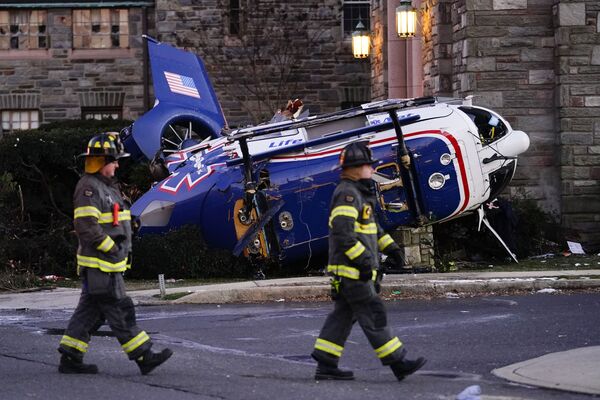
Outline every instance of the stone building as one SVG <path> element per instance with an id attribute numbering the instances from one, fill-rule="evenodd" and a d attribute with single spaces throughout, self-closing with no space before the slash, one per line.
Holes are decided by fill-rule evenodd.
<path id="1" fill-rule="evenodd" d="M 307 0 L 302 2 L 266 0 L 105 0 L 88 1 L 50 0 L 34 1 L 8 0 L 0 4 L 0 128 L 5 132 L 66 118 L 101 118 L 106 117 L 135 119 L 152 105 L 153 99 L 142 34 L 146 33 L 162 41 L 192 50 L 203 57 L 231 127 L 264 121 L 287 99 L 301 97 L 313 113 L 331 111 L 370 100 L 427 95 L 462 97 L 473 95 L 475 103 L 497 110 L 515 127 L 530 134 L 531 148 L 521 159 L 510 195 L 524 194 L 560 215 L 564 226 L 573 230 L 590 250 L 600 247 L 600 2 L 588 0 L 412 0 L 418 10 L 419 28 L 416 38 L 400 39 L 395 33 L 394 11 L 399 0 Z M 358 60 L 351 57 L 350 35 L 359 20 L 372 32 L 373 46 L 370 58 Z"/>
<path id="2" fill-rule="evenodd" d="M 1 128 L 4 132 L 36 126 L 41 123 L 60 119 L 109 117 L 135 119 L 154 103 L 142 35 L 147 34 L 161 41 L 196 52 L 204 58 L 229 123 L 233 126 L 262 122 L 269 117 L 290 98 L 302 98 L 313 113 L 330 111 L 370 101 L 369 62 L 358 63 L 351 57 L 350 34 L 360 17 L 368 24 L 370 5 L 368 0 L 288 1 L 260 0 L 144 0 L 88 1 L 52 0 L 36 1 L 10 0 L 0 3 L 0 108 Z"/>
<path id="3" fill-rule="evenodd" d="M 528 133 L 531 140 L 530 150 L 521 156 L 509 195 L 525 195 L 538 201 L 545 209 L 554 211 L 561 219 L 563 226 L 571 231 L 571 240 L 581 241 L 592 251 L 600 248 L 600 5 L 599 1 L 546 0 L 412 0 L 417 9 L 420 27 L 416 38 L 400 41 L 393 35 L 394 11 L 398 1 L 383 0 L 374 2 L 372 24 L 375 37 L 372 57 L 373 70 L 372 85 L 374 98 L 413 96 L 421 94 L 464 98 L 472 94 L 475 104 L 492 108 L 508 119 L 513 126 Z M 405 67 L 398 72 L 397 63 Z"/>

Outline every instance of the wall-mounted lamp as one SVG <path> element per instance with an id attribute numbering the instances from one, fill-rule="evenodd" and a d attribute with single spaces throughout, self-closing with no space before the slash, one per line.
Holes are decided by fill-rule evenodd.
<path id="1" fill-rule="evenodd" d="M 354 58 L 364 59 L 369 57 L 370 51 L 370 35 L 369 31 L 365 27 L 360 19 L 352 35 L 352 47 Z"/>
<path id="2" fill-rule="evenodd" d="M 399 37 L 404 38 L 414 37 L 416 32 L 417 18 L 416 8 L 413 8 L 411 0 L 400 0 L 400 5 L 396 9 L 396 23 L 397 33 Z"/>

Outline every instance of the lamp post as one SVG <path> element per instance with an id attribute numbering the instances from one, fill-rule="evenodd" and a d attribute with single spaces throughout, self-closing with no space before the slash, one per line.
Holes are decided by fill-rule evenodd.
<path id="1" fill-rule="evenodd" d="M 414 37 L 416 32 L 417 18 L 417 14 L 415 9 L 413 8 L 411 0 L 400 0 L 400 5 L 396 9 L 396 23 L 397 33 L 400 38 L 405 38 Z"/>
<path id="2" fill-rule="evenodd" d="M 370 51 L 370 36 L 363 23 L 359 20 L 358 24 L 356 26 L 355 30 L 352 34 L 352 47 L 354 58 L 363 59 L 369 57 Z"/>

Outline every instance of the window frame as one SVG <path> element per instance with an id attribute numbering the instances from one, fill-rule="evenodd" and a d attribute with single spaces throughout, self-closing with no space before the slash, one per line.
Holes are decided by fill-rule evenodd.
<path id="1" fill-rule="evenodd" d="M 123 111 L 122 107 L 115 106 L 115 107 L 108 106 L 106 107 L 81 107 L 81 120 L 121 120 L 123 116 Z M 104 115 L 109 115 L 107 114 L 112 114 L 108 118 L 104 118 Z M 116 114 L 118 118 L 114 118 L 111 116 Z M 100 115 L 100 118 L 96 118 L 96 115 Z M 90 119 L 89 116 L 93 116 Z"/>
<path id="2" fill-rule="evenodd" d="M 229 35 L 234 36 L 238 36 L 242 35 L 242 23 L 243 7 L 242 0 L 229 0 L 228 33 Z"/>
<path id="3" fill-rule="evenodd" d="M 351 39 L 352 33 L 356 30 L 356 26 L 360 20 L 365 27 L 365 29 L 369 32 L 371 24 L 371 0 L 342 0 L 341 14 L 341 26 L 342 34 L 344 39 Z M 362 7 L 367 6 L 368 11 L 366 17 L 362 19 L 362 15 L 360 14 L 356 17 L 346 18 L 346 13 L 348 8 L 356 7 L 357 6 Z M 346 29 L 348 23 L 351 25 L 349 30 Z"/>
<path id="4" fill-rule="evenodd" d="M 48 33 L 48 10 L 44 9 L 6 9 L 0 11 L 0 51 L 16 51 L 45 50 L 49 48 L 50 37 Z"/>
<path id="5" fill-rule="evenodd" d="M 75 50 L 104 50 L 129 49 L 131 36 L 130 31 L 130 9 L 118 7 L 105 7 L 103 8 L 73 8 L 71 11 L 72 19 L 71 26 L 72 48 Z"/>
<path id="6" fill-rule="evenodd" d="M 39 128 L 41 121 L 41 114 L 39 109 L 2 109 L 0 112 L 0 132 L 5 133 L 12 133 L 12 132 Z M 15 128 L 14 124 L 23 124 L 24 122 L 28 125 L 23 128 Z M 28 113 L 26 121 L 22 121 L 21 117 L 23 113 Z M 15 113 L 19 113 L 19 119 L 15 121 L 14 117 Z M 8 122 L 5 119 L 7 114 L 9 118 Z M 34 112 L 36 117 L 37 118 L 32 118 Z"/>

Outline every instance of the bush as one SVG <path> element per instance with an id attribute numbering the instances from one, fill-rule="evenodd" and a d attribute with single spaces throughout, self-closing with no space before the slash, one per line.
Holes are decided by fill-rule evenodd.
<path id="1" fill-rule="evenodd" d="M 53 274 L 67 276 L 74 276 L 76 272 L 75 263 L 75 253 L 77 246 L 77 241 L 72 229 L 72 195 L 81 172 L 82 163 L 76 157 L 83 152 L 88 141 L 94 134 L 106 131 L 117 131 L 131 122 L 125 121 L 62 121 L 41 126 L 39 129 L 7 134 L 0 137 L 0 171 L 4 171 L 0 177 L 0 268 L 13 274 L 18 271 L 34 274 Z"/>
<path id="2" fill-rule="evenodd" d="M 75 186 L 82 173 L 83 161 L 78 157 L 85 149 L 87 143 L 92 136 L 101 132 L 118 131 L 131 123 L 127 121 L 88 121 L 79 120 L 57 122 L 43 125 L 38 129 L 0 136 L 0 171 L 4 171 L 0 176 L 0 274 L 6 277 L 6 287 L 35 282 L 29 277 L 37 275 L 56 275 L 73 278 L 76 274 L 75 254 L 78 240 L 73 230 L 73 212 L 72 197 Z M 189 227 L 160 236 L 148 236 L 134 239 L 133 269 L 128 276 L 154 279 L 159 272 L 174 278 L 198 278 L 250 276 L 253 271 L 245 261 L 234 257 L 228 251 L 208 249 L 197 229 Z M 124 159 L 117 171 L 125 193 L 132 201 L 149 189 L 151 183 L 147 166 Z M 14 277 L 20 274 L 24 275 L 17 285 Z"/>
<path id="3" fill-rule="evenodd" d="M 500 235 L 511 250 L 518 258 L 522 258 L 562 250 L 560 244 L 564 242 L 564 235 L 556 215 L 540 208 L 536 201 L 523 196 L 510 201 L 500 198 L 496 204 L 501 208 L 485 211 L 492 226 Z M 436 267 L 442 271 L 447 270 L 453 261 L 469 261 L 476 262 L 480 261 L 505 260 L 509 257 L 506 251 L 492 233 L 482 223 L 482 230 L 477 232 L 478 214 L 472 214 L 446 222 L 434 225 L 434 231 L 436 262 Z"/>
<path id="4" fill-rule="evenodd" d="M 229 251 L 216 249 L 208 249 L 199 230 L 196 226 L 186 226 L 163 235 L 146 235 L 134 239 L 133 248 L 133 259 L 132 268 L 128 275 L 135 278 L 154 279 L 157 275 L 162 273 L 169 278 L 203 278 L 226 277 L 246 277 L 250 275 L 250 267 L 244 259 L 236 258 Z"/>

